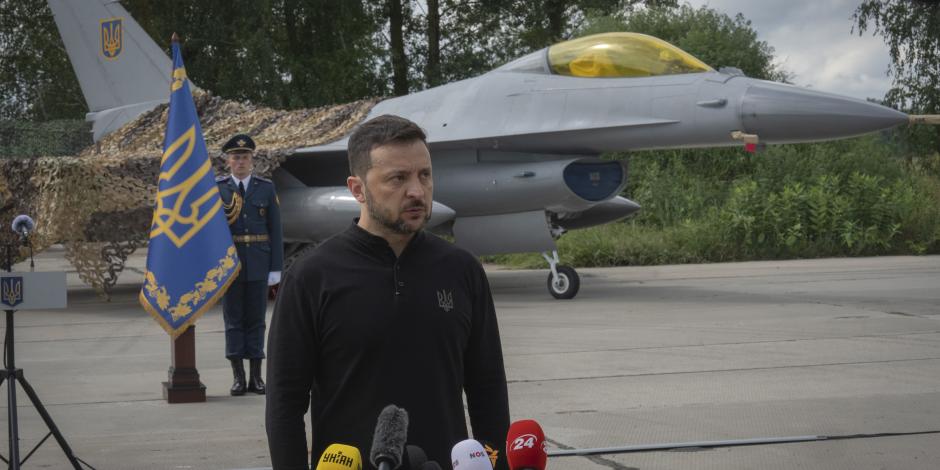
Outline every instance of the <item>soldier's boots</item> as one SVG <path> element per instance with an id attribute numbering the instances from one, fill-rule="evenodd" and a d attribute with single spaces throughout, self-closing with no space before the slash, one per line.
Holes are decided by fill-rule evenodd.
<path id="1" fill-rule="evenodd" d="M 265 394 L 265 385 L 261 377 L 261 371 L 262 359 L 250 359 L 250 376 L 248 384 L 248 391 L 261 395 Z"/>
<path id="2" fill-rule="evenodd" d="M 234 378 L 234 382 L 230 390 L 230 394 L 233 396 L 240 396 L 245 394 L 247 388 L 245 371 L 242 359 L 231 359 Z"/>

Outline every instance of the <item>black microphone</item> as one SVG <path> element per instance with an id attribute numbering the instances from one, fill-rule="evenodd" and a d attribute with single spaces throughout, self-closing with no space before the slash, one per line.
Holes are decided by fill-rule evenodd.
<path id="1" fill-rule="evenodd" d="M 17 216 L 13 219 L 12 226 L 12 230 L 20 235 L 24 239 L 28 237 L 30 232 L 34 231 L 35 225 L 33 220 L 28 215 L 22 214 Z"/>
<path id="2" fill-rule="evenodd" d="M 414 445 L 406 445 L 405 450 L 406 462 L 411 470 L 418 470 L 422 465 L 428 461 L 426 454 L 421 447 Z"/>
<path id="3" fill-rule="evenodd" d="M 378 416 L 370 454 L 370 461 L 379 470 L 395 470 L 401 465 L 403 449 L 407 439 L 408 415 L 405 410 L 394 405 L 387 405 Z"/>

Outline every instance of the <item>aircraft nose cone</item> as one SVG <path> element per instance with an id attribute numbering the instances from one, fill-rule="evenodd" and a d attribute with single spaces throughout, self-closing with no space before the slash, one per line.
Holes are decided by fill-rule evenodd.
<path id="1" fill-rule="evenodd" d="M 742 100 L 742 120 L 747 133 L 757 134 L 761 142 L 770 143 L 804 142 L 834 139 L 854 136 L 889 128 L 908 121 L 907 115 L 891 108 L 861 100 L 770 82 L 756 81 L 746 91 Z"/>

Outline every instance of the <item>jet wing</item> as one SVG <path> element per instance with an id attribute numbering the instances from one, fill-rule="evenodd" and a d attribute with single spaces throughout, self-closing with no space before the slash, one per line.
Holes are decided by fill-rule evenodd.
<path id="1" fill-rule="evenodd" d="M 429 132 L 428 142 L 432 150 L 469 149 L 483 149 L 519 152 L 528 152 L 581 155 L 602 153 L 611 146 L 604 144 L 611 141 L 622 141 L 624 134 L 652 126 L 665 126 L 678 123 L 678 120 L 636 116 L 626 116 L 617 123 L 604 126 L 598 126 L 591 123 L 574 123 L 567 128 L 557 128 L 549 129 L 535 128 L 528 130 L 520 130 L 517 125 L 512 133 L 493 133 L 489 135 L 474 135 L 472 131 L 442 134 L 436 135 Z M 346 155 L 348 136 L 337 141 L 319 146 L 304 147 L 296 149 L 292 156 L 337 156 Z M 426 129 L 426 125 L 419 123 Z"/>
<path id="2" fill-rule="evenodd" d="M 637 116 L 627 116 L 617 122 L 601 126 L 591 123 L 572 123 L 572 125 L 550 129 L 539 128 L 528 130 L 523 130 L 516 127 L 515 132 L 477 137 L 466 133 L 460 138 L 443 139 L 429 142 L 432 149 L 453 149 L 468 148 L 523 152 L 582 155 L 603 153 L 611 147 L 604 144 L 612 140 L 623 142 L 624 135 L 654 126 L 666 126 L 680 122 L 676 120 Z"/>

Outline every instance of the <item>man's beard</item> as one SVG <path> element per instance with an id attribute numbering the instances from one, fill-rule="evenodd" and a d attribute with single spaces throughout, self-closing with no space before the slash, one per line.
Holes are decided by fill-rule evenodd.
<path id="1" fill-rule="evenodd" d="M 415 207 L 424 207 L 426 214 L 424 221 L 418 226 L 413 228 L 408 226 L 404 219 L 400 216 L 396 219 L 392 219 L 391 215 L 383 211 L 373 203 L 373 199 L 368 189 L 364 185 L 364 192 L 367 208 L 372 219 L 378 222 L 388 229 L 395 233 L 405 235 L 416 233 L 421 230 L 430 219 L 430 210 L 423 202 L 417 201 L 404 209 L 406 210 Z"/>

